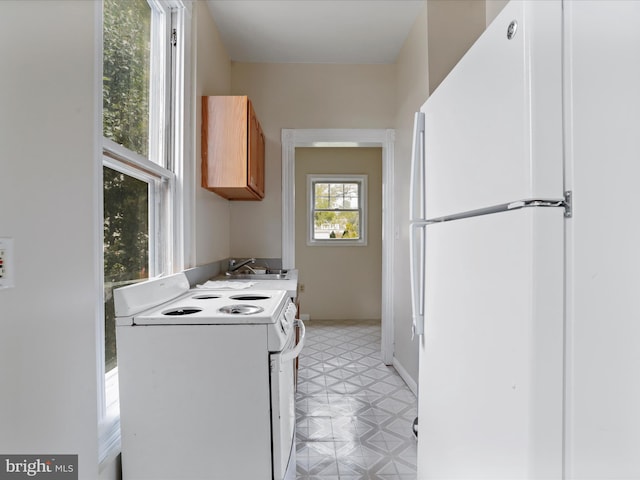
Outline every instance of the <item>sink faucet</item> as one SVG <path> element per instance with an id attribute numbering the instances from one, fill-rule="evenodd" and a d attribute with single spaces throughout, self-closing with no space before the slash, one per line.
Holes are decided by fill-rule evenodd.
<path id="1" fill-rule="evenodd" d="M 250 269 L 252 268 L 247 266 L 250 262 L 252 264 L 256 262 L 256 258 L 250 258 L 238 263 L 238 261 L 234 259 L 230 259 L 229 262 L 228 272 L 233 272 L 239 269 L 244 266 L 246 266 Z"/>

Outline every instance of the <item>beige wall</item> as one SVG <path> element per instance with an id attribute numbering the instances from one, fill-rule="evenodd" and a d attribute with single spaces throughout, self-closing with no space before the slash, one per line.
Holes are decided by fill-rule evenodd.
<path id="1" fill-rule="evenodd" d="M 471 0 L 428 0 L 428 32 L 429 40 L 428 51 L 430 92 L 433 92 L 460 59 L 485 29 L 487 14 L 485 1 Z"/>
<path id="2" fill-rule="evenodd" d="M 409 218 L 408 214 L 411 150 L 414 114 L 428 98 L 429 75 L 427 17 L 426 1 L 425 7 L 417 18 L 398 57 L 396 65 L 396 118 L 394 123 L 396 132 L 395 143 L 395 197 L 396 209 L 395 216 L 396 230 L 394 268 L 394 299 L 393 312 L 394 322 L 395 358 L 416 382 L 418 377 L 418 349 L 417 340 L 411 338 L 411 329 L 412 319 L 409 276 Z"/>
<path id="3" fill-rule="evenodd" d="M 486 0 L 486 26 L 488 26 L 502 10 L 509 0 Z"/>
<path id="4" fill-rule="evenodd" d="M 219 35 L 218 30 L 204 2 L 194 2 L 195 74 L 194 117 L 195 167 L 192 173 L 195 177 L 195 206 L 193 244 L 191 248 L 195 250 L 195 264 L 190 266 L 202 265 L 230 257 L 230 202 L 217 195 L 202 188 L 201 183 L 201 99 L 202 95 L 229 95 L 231 87 L 231 63 Z"/>
<path id="5" fill-rule="evenodd" d="M 399 54 L 396 64 L 396 117 L 394 125 L 396 130 L 395 151 L 395 192 L 396 210 L 395 214 L 396 230 L 394 268 L 394 336 L 396 360 L 411 378 L 418 381 L 418 349 L 417 340 L 411 338 L 411 326 L 412 320 L 409 272 L 409 241 L 408 216 L 411 149 L 414 114 L 428 98 L 429 94 L 435 89 L 484 30 L 488 15 L 493 15 L 484 1 L 472 0 L 429 0 L 415 22 Z M 503 0 L 491 0 L 495 3 Z"/>
<path id="6" fill-rule="evenodd" d="M 408 271 L 408 190 L 413 114 L 428 97 L 430 77 L 442 80 L 484 29 L 487 15 L 485 1 L 465 0 L 457 7 L 449 5 L 434 5 L 431 0 L 416 20 L 395 65 L 340 65 L 231 63 L 231 93 L 250 95 L 266 135 L 266 198 L 261 202 L 231 202 L 231 256 L 281 257 L 281 148 L 280 133 L 282 128 L 396 128 L 395 169 L 396 210 L 395 215 L 396 239 L 396 257 L 394 261 L 394 329 L 396 359 L 413 379 L 417 379 L 418 358 L 417 345 L 411 338 L 411 318 Z M 439 25 L 432 26 L 436 34 L 428 32 L 429 16 L 434 15 L 436 21 L 451 26 L 451 31 L 438 31 Z M 436 59 L 430 63 L 429 39 Z M 444 42 L 436 35 L 444 35 Z"/>
<path id="7" fill-rule="evenodd" d="M 300 294 L 301 313 L 310 315 L 310 319 L 381 319 L 382 219 L 382 152 L 380 148 L 297 148 L 295 181 L 296 195 L 295 206 L 296 266 L 299 270 L 299 282 L 305 286 L 304 292 Z M 367 210 L 367 246 L 310 246 L 306 245 L 308 219 L 307 174 L 366 174 L 368 195 Z"/>
<path id="8" fill-rule="evenodd" d="M 433 92 L 460 59 L 510 0 L 428 0 L 428 32 L 429 40 L 428 55 L 430 79 L 430 92 Z"/>
<path id="9" fill-rule="evenodd" d="M 394 323 L 395 359 L 416 382 L 418 375 L 418 349 L 417 340 L 411 338 L 411 326 L 412 320 L 409 273 L 409 241 L 408 216 L 411 146 L 414 114 L 427 99 L 429 95 L 446 76 L 484 30 L 485 24 L 491 16 L 495 16 L 506 2 L 502 0 L 488 0 L 491 4 L 476 0 L 429 0 L 415 22 L 397 58 L 396 67 L 397 83 L 396 87 L 395 152 L 395 192 L 396 210 L 395 214 L 396 230 L 394 269 Z"/>
<path id="10" fill-rule="evenodd" d="M 0 190 L 0 237 L 14 238 L 15 288 L 0 290 L 0 451 L 4 454 L 37 454 L 66 453 L 79 455 L 79 470 L 83 479 L 96 479 L 98 475 L 98 451 L 96 349 L 100 257 L 97 247 L 101 223 L 96 205 L 103 188 L 96 180 L 101 168 L 101 132 L 95 131 L 101 80 L 95 74 L 95 41 L 99 3 L 71 1 L 1 1 L 0 7 L 0 62 L 2 72 L 0 79 L 0 165 L 3 181 Z"/>
<path id="11" fill-rule="evenodd" d="M 263 202 L 231 202 L 231 255 L 239 257 L 281 257 L 282 202 L 281 191 L 281 128 L 388 128 L 393 126 L 395 111 L 395 65 L 328 65 L 306 64 L 258 64 L 232 63 L 232 93 L 250 96 L 266 136 L 266 193 Z"/>

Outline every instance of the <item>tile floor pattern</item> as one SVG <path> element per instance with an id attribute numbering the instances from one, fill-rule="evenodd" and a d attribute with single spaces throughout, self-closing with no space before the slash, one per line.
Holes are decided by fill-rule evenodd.
<path id="1" fill-rule="evenodd" d="M 416 414 L 416 398 L 393 368 L 382 364 L 380 353 L 380 340 L 381 330 L 379 321 L 308 321 L 306 343 L 300 357 L 298 388 L 296 399 L 297 429 L 297 480 L 416 480 L 416 443 L 411 426 Z"/>

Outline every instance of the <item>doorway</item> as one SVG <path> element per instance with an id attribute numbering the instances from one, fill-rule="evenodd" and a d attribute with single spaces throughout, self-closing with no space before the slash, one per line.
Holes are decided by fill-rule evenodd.
<path id="1" fill-rule="evenodd" d="M 381 349 L 382 359 L 385 364 L 391 365 L 393 361 L 393 267 L 395 230 L 393 216 L 395 210 L 393 181 L 394 163 L 394 130 L 390 129 L 377 130 L 361 129 L 282 129 L 282 255 L 284 268 L 294 268 L 296 264 L 295 259 L 295 233 L 296 229 L 295 214 L 295 160 L 297 147 L 380 147 L 382 151 L 382 277 L 381 314 Z"/>
<path id="2" fill-rule="evenodd" d="M 299 271 L 299 285 L 304 288 L 299 297 L 303 313 L 310 314 L 310 319 L 335 320 L 381 320 L 381 277 L 382 249 L 381 220 L 382 216 L 381 151 L 380 147 L 338 148 L 322 148 L 300 147 L 296 149 L 295 241 L 296 267 Z"/>

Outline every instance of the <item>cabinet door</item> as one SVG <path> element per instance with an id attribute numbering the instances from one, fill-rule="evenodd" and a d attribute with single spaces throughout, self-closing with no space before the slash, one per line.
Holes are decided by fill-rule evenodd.
<path id="1" fill-rule="evenodd" d="M 203 96 L 202 129 L 202 186 L 230 200 L 261 200 L 264 196 L 264 136 L 250 102 L 246 96 Z"/>
<path id="2" fill-rule="evenodd" d="M 258 194 L 260 198 L 264 197 L 264 165 L 265 141 L 263 132 L 254 112 L 251 102 L 249 100 L 248 105 L 248 130 L 249 134 L 248 143 L 248 149 L 247 182 L 248 186 Z"/>
<path id="3" fill-rule="evenodd" d="M 247 129 L 246 113 L 247 109 L 247 102 L 245 97 L 220 96 L 204 96 L 203 100 L 202 141 L 202 186 L 222 195 L 227 199 L 238 189 L 246 187 Z"/>

